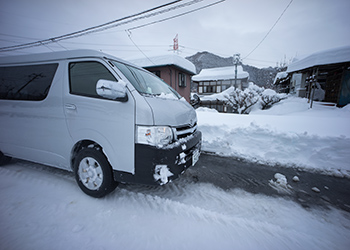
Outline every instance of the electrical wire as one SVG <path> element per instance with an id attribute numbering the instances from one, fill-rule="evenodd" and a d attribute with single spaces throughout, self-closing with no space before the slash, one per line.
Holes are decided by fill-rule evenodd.
<path id="1" fill-rule="evenodd" d="M 127 32 L 129 38 L 134 45 L 147 59 L 154 65 L 156 64 L 141 50 L 132 39 L 131 37 L 131 33 L 128 29 L 126 32 Z"/>
<path id="2" fill-rule="evenodd" d="M 263 38 L 252 51 L 249 52 L 242 60 L 243 60 L 250 56 L 263 42 L 271 32 L 273 29 L 277 24 L 282 17 L 293 1 L 294 0 L 291 0 L 284 10 L 283 11 L 277 20 L 267 33 Z"/>
<path id="3" fill-rule="evenodd" d="M 23 44 L 11 46 L 4 47 L 0 48 L 0 52 L 4 52 L 33 47 L 51 43 L 67 39 L 74 38 L 101 31 L 102 31 L 122 25 L 139 20 L 147 18 L 168 12 L 173 10 L 191 5 L 202 1 L 204 0 L 194 0 L 165 9 L 155 12 L 154 11 L 161 9 L 168 6 L 173 5 L 184 0 L 177 0 L 172 2 L 155 7 L 142 12 L 125 17 L 109 22 L 99 25 L 78 31 L 64 35 L 34 42 Z"/>
<path id="4" fill-rule="evenodd" d="M 206 5 L 196 9 L 189 11 L 176 15 L 166 18 L 152 22 L 145 24 L 141 25 L 128 29 L 128 31 L 137 29 L 142 28 L 146 26 L 147 26 L 162 22 L 172 19 L 182 16 L 198 11 L 212 6 L 220 3 L 225 1 L 227 0 L 221 0 L 216 2 L 215 2 L 211 4 Z"/>
<path id="5" fill-rule="evenodd" d="M 126 31 L 130 40 L 135 46 L 150 62 L 155 65 L 155 63 L 140 49 L 132 39 L 131 36 L 131 30 L 133 30 L 141 28 L 158 23 L 162 22 L 179 17 L 197 11 L 204 9 L 225 1 L 226 0 L 221 0 L 214 3 L 203 6 L 193 10 L 189 11 L 176 15 L 166 18 L 152 22 L 134 27 L 127 30 Z"/>

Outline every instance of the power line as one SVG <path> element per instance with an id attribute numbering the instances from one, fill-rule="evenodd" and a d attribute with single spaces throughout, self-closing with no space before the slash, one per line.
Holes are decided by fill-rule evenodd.
<path id="1" fill-rule="evenodd" d="M 147 26 L 158 23 L 166 21 L 172 19 L 182 16 L 201 10 L 205 8 L 207 8 L 220 3 L 225 1 L 227 0 L 221 0 L 216 2 L 215 2 L 211 4 L 206 5 L 196 9 L 186 12 L 176 15 L 166 18 L 152 22 L 145 24 L 141 25 L 128 29 L 128 31 L 141 28 Z"/>
<path id="2" fill-rule="evenodd" d="M 277 24 L 286 11 L 289 7 L 293 1 L 294 0 L 291 0 L 284 10 L 283 11 L 277 20 L 271 28 L 263 38 L 252 51 L 248 53 L 249 54 L 242 59 L 245 59 L 253 53 L 263 42 L 271 32 L 273 29 Z"/>
<path id="3" fill-rule="evenodd" d="M 141 50 L 132 39 L 131 37 L 131 33 L 128 29 L 126 32 L 127 32 L 129 38 L 134 45 L 147 59 L 154 65 L 156 64 Z"/>
<path id="4" fill-rule="evenodd" d="M 193 0 L 189 2 L 182 4 L 177 5 L 160 11 L 154 12 L 155 11 L 180 2 L 184 0 L 177 0 L 172 2 L 155 7 L 142 12 L 125 17 L 103 24 L 92 27 L 71 33 L 64 35 L 34 42 L 12 46 L 4 47 L 0 48 L 0 52 L 10 51 L 27 48 L 38 46 L 55 42 L 67 39 L 74 38 L 89 34 L 96 32 L 102 31 L 135 21 L 147 18 L 161 14 L 180 8 L 194 4 L 204 0 Z M 148 13 L 152 14 L 144 15 Z"/>
<path id="5" fill-rule="evenodd" d="M 127 30 L 126 31 L 128 34 L 128 36 L 131 41 L 140 52 L 153 64 L 156 64 L 140 49 L 132 39 L 131 36 L 131 30 L 138 29 L 147 26 L 157 23 L 163 22 L 168 20 L 182 16 L 197 11 L 204 9 L 225 1 L 226 0 L 221 0 L 214 3 L 203 6 L 193 10 L 189 11 L 176 15 L 166 18 L 152 22 L 134 27 Z"/>

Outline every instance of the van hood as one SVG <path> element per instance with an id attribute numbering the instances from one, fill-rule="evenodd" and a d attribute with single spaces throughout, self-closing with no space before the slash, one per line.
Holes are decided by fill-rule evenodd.
<path id="1" fill-rule="evenodd" d="M 184 100 L 179 100 L 162 98 L 158 97 L 144 97 L 150 106 L 152 110 L 154 121 L 154 125 L 164 125 L 176 127 L 185 125 L 189 125 L 193 126 L 197 122 L 197 118 L 196 113 L 192 106 Z"/>

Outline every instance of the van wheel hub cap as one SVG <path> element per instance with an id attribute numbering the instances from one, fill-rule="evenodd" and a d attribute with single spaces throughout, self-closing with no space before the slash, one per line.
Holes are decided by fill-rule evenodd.
<path id="1" fill-rule="evenodd" d="M 78 172 L 80 180 L 85 187 L 91 190 L 98 190 L 100 187 L 103 181 L 103 174 L 102 169 L 99 163 L 93 158 L 89 157 L 85 157 L 80 161 Z"/>

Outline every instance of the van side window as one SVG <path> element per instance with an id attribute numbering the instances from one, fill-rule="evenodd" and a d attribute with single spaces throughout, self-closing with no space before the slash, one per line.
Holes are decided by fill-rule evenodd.
<path id="1" fill-rule="evenodd" d="M 39 101 L 45 99 L 47 95 L 56 71 L 59 64 L 55 63 L 56 64 L 52 64 L 32 65 L 22 66 L 0 67 L 0 99 L 17 100 L 30 100 Z"/>
<path id="2" fill-rule="evenodd" d="M 69 64 L 70 89 L 70 93 L 73 94 L 101 98 L 96 91 L 96 85 L 98 80 L 102 79 L 106 80 L 117 81 L 115 78 L 104 65 L 98 62 L 90 61 L 84 62 L 73 62 Z"/>

